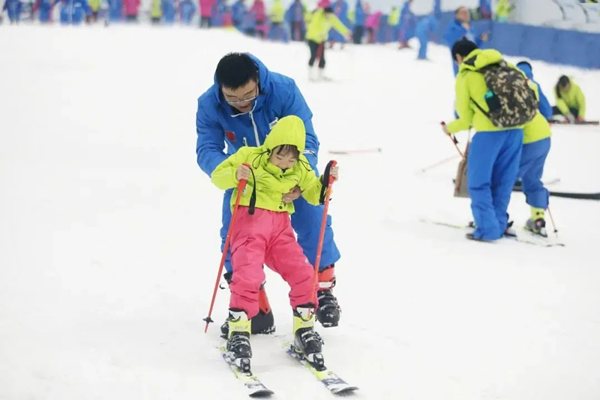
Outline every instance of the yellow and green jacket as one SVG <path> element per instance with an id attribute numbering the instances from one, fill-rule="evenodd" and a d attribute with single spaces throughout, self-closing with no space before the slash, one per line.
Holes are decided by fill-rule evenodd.
<path id="1" fill-rule="evenodd" d="M 306 39 L 318 43 L 323 43 L 327 40 L 330 29 L 336 29 L 340 34 L 345 35 L 350 33 L 349 29 L 340 21 L 334 13 L 325 13 L 324 8 L 318 8 L 312 15 L 309 23 L 307 29 Z"/>
<path id="2" fill-rule="evenodd" d="M 283 23 L 285 14 L 285 10 L 283 4 L 281 0 L 274 0 L 272 7 L 271 5 L 270 15 L 270 19 L 272 23 Z"/>
<path id="3" fill-rule="evenodd" d="M 508 0 L 499 0 L 499 1 L 496 8 L 496 17 L 502 19 L 508 19 L 509 16 L 512 11 L 513 7 L 509 2 Z"/>
<path id="4" fill-rule="evenodd" d="M 161 18 L 163 13 L 162 12 L 161 0 L 152 0 L 150 14 L 151 18 Z"/>
<path id="5" fill-rule="evenodd" d="M 456 98 L 455 107 L 460 118 L 447 125 L 447 131 L 453 134 L 474 127 L 477 132 L 484 131 L 500 131 L 518 128 L 522 128 L 522 126 L 507 128 L 500 128 L 495 126 L 491 121 L 474 103 L 474 100 L 484 110 L 488 112 L 489 108 L 483 97 L 488 91 L 483 74 L 476 71 L 486 66 L 500 62 L 503 56 L 496 50 L 484 50 L 478 49 L 473 51 L 466 57 L 464 61 L 470 60 L 475 58 L 474 65 L 469 65 L 464 62 L 460 65 L 455 85 Z"/>
<path id="6" fill-rule="evenodd" d="M 91 10 L 95 12 L 99 11 L 99 10 L 101 6 L 101 0 L 89 0 L 88 3 L 89 6 Z"/>
<path id="7" fill-rule="evenodd" d="M 551 137 L 551 131 L 550 126 L 548 122 L 544 116 L 538 111 L 538 112 L 532 121 L 531 121 L 524 126 L 524 137 L 523 144 L 528 144 L 543 140 L 547 138 Z M 528 80 L 529 86 L 534 90 L 536 97 L 539 101 L 539 88 L 537 84 Z"/>
<path id="8" fill-rule="evenodd" d="M 219 188 L 223 190 L 235 188 L 232 197 L 231 206 L 233 207 L 237 194 L 237 187 L 239 182 L 236 178 L 238 167 L 245 163 L 250 164 L 253 172 L 240 199 L 240 205 L 249 206 L 252 194 L 255 188 L 256 198 L 255 208 L 279 212 L 294 213 L 294 203 L 283 203 L 282 196 L 298 185 L 302 191 L 302 196 L 311 204 L 318 206 L 322 187 L 321 182 L 302 153 L 305 147 L 306 137 L 304 122 L 299 117 L 292 115 L 280 119 L 269 134 L 261 147 L 243 147 L 216 167 L 211 176 L 212 182 Z M 293 168 L 284 171 L 277 167 L 269 161 L 272 150 L 278 146 L 286 144 L 295 145 L 299 150 L 300 158 Z"/>
<path id="9" fill-rule="evenodd" d="M 388 17 L 388 24 L 390 27 L 394 27 L 398 25 L 400 20 L 400 16 L 401 14 L 399 9 L 398 8 L 394 8 Z"/>
<path id="10" fill-rule="evenodd" d="M 579 86 L 571 80 L 571 85 L 568 91 L 560 89 L 560 98 L 556 87 L 555 89 L 556 105 L 563 114 L 565 115 L 570 113 L 570 108 L 577 109 L 578 111 L 578 117 L 585 119 L 586 107 L 586 100 L 584 94 Z"/>

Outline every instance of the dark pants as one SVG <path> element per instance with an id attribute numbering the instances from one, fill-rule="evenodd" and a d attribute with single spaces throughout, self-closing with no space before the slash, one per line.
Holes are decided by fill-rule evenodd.
<path id="1" fill-rule="evenodd" d="M 353 32 L 353 43 L 356 44 L 361 44 L 364 33 L 364 26 L 355 26 Z"/>
<path id="2" fill-rule="evenodd" d="M 563 115 L 561 110 L 556 106 L 552 107 L 553 115 Z M 572 113 L 575 118 L 579 117 L 578 116 L 578 109 L 570 108 L 571 115 Z"/>
<path id="3" fill-rule="evenodd" d="M 211 19 L 210 17 L 206 17 L 202 16 L 200 20 L 200 27 L 204 27 L 209 28 L 211 27 Z"/>
<path id="4" fill-rule="evenodd" d="M 133 23 L 137 23 L 138 21 L 138 16 L 136 15 L 127 15 L 126 18 L 126 22 Z"/>
<path id="5" fill-rule="evenodd" d="M 296 21 L 291 24 L 291 30 L 292 40 L 297 41 L 303 41 L 304 39 L 304 33 L 302 23 L 302 21 Z"/>
<path id="6" fill-rule="evenodd" d="M 309 66 L 312 67 L 316 59 L 319 58 L 319 63 L 318 67 L 322 69 L 324 68 L 326 63 L 325 58 L 325 48 L 324 43 L 320 44 L 316 42 L 308 40 L 308 44 L 311 55 L 310 54 Z"/>

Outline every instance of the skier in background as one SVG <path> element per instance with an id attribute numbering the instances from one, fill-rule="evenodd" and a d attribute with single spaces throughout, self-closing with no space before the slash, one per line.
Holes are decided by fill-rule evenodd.
<path id="1" fill-rule="evenodd" d="M 163 23 L 171 25 L 175 23 L 175 19 L 177 12 L 175 2 L 175 0 L 161 0 L 162 15 L 163 13 L 162 19 Z"/>
<path id="2" fill-rule="evenodd" d="M 235 228 L 231 235 L 231 260 L 235 268 L 230 285 L 231 293 L 229 307 L 227 351 L 230 360 L 244 370 L 249 371 L 252 354 L 250 342 L 251 328 L 251 319 L 259 314 L 258 292 L 265 278 L 264 265 L 276 272 L 290 285 L 289 299 L 293 312 L 293 326 L 294 348 L 314 366 L 324 365 L 320 335 L 314 331 L 316 288 L 314 282 L 314 270 L 297 241 L 290 220 L 290 214 L 294 213 L 294 203 L 282 204 L 281 198 L 297 185 L 301 189 L 302 197 L 311 204 L 319 205 L 323 184 L 310 167 L 307 158 L 301 153 L 305 150 L 306 136 L 305 127 L 301 118 L 290 114 L 277 121 L 261 147 L 243 147 L 218 165 L 211 175 L 212 182 L 221 190 L 232 190 L 231 207 L 235 204 L 238 182 L 243 179 L 247 180 L 247 185 L 241 197 L 237 212 Z M 337 167 L 333 167 L 330 176 L 337 180 Z"/>
<path id="3" fill-rule="evenodd" d="M 290 7 L 288 9 L 286 13 L 286 19 L 290 26 L 291 32 L 291 36 L 293 41 L 304 41 L 306 27 L 305 24 L 305 8 L 301 1 L 302 0 L 294 0 Z"/>
<path id="4" fill-rule="evenodd" d="M 420 47 L 418 55 L 418 60 L 427 60 L 427 51 L 428 43 L 432 34 L 437 30 L 438 24 L 438 20 L 435 15 L 431 15 L 421 19 L 417 24 L 415 30 L 415 34 L 418 39 L 420 43 Z"/>
<path id="5" fill-rule="evenodd" d="M 508 22 L 511 13 L 514 7 L 512 6 L 508 0 L 498 0 L 498 3 L 496 7 L 496 20 L 499 22 Z"/>
<path id="6" fill-rule="evenodd" d="M 211 20 L 213 9 L 213 5 L 216 0 L 199 0 L 200 19 L 199 24 L 201 28 L 211 28 Z"/>
<path id="7" fill-rule="evenodd" d="M 415 16 L 410 7 L 413 1 L 413 0 L 406 0 L 402 8 L 401 13 L 399 27 L 398 26 L 399 34 L 399 48 L 400 50 L 411 47 L 407 43 L 414 35 Z"/>
<path id="8" fill-rule="evenodd" d="M 123 8 L 126 21 L 132 23 L 138 23 L 138 17 L 140 4 L 140 0 L 123 0 Z"/>
<path id="9" fill-rule="evenodd" d="M 184 0 L 180 2 L 179 9 L 180 19 L 182 23 L 188 26 L 192 24 L 193 19 L 196 12 L 196 6 L 192 0 Z"/>
<path id="10" fill-rule="evenodd" d="M 523 142 L 523 126 L 499 128 L 492 121 L 483 107 L 491 108 L 486 101 L 489 90 L 480 69 L 502 61 L 502 55 L 495 50 L 481 50 L 471 41 L 464 39 L 455 43 L 452 49 L 453 57 L 460 67 L 455 86 L 456 96 L 456 109 L 460 118 L 442 127 L 445 134 L 454 134 L 474 127 L 476 132 L 470 145 L 468 156 L 468 187 L 471 200 L 471 206 L 476 228 L 473 233 L 467 234 L 467 239 L 481 241 L 494 241 L 502 238 L 508 226 L 508 215 L 507 211 L 513 187 L 518 175 Z"/>
<path id="11" fill-rule="evenodd" d="M 380 20 L 382 13 L 377 11 L 376 13 L 369 15 L 366 20 L 365 26 L 367 30 L 367 43 L 371 44 L 376 43 L 377 39 L 377 33 L 380 27 Z"/>
<path id="12" fill-rule="evenodd" d="M 398 30 L 398 26 L 400 19 L 400 10 L 396 7 L 392 7 L 391 11 L 388 17 L 388 28 L 387 26 L 388 31 L 386 34 L 386 41 L 391 42 L 389 41 L 394 41 L 398 40 L 398 36 L 399 32 Z"/>
<path id="13" fill-rule="evenodd" d="M 232 53 L 222 57 L 217 67 L 214 85 L 198 99 L 197 125 L 197 160 L 201 169 L 210 176 L 218 165 L 243 146 L 259 147 L 264 143 L 274 123 L 287 115 L 295 115 L 303 120 L 306 132 L 306 142 L 303 154 L 310 164 L 310 168 L 316 171 L 319 142 L 312 124 L 312 113 L 294 81 L 290 78 L 268 70 L 258 59 L 248 54 Z M 325 232 L 319 276 L 317 319 L 325 327 L 337 326 L 340 318 L 340 308 L 332 290 L 335 285 L 335 264 L 341 257 L 334 240 L 330 217 L 328 217 Z M 294 202 L 295 212 L 292 216 L 292 226 L 296 232 L 298 241 L 310 263 L 314 265 L 319 239 L 319 233 L 324 211 L 323 206 L 315 207 L 300 198 L 301 190 L 296 187 L 283 196 L 283 205 Z M 268 302 L 264 284 L 257 294 L 260 312 L 252 320 L 252 333 L 268 333 L 274 331 L 274 318 Z M 223 203 L 221 238 L 224 245 L 231 217 L 230 203 L 232 190 L 225 192 Z M 230 281 L 236 267 L 227 253 L 225 265 L 226 270 L 225 279 Z M 227 335 L 228 323 L 222 325 L 222 334 Z"/>
<path id="14" fill-rule="evenodd" d="M 518 177 L 521 179 L 523 192 L 526 197 L 526 202 L 531 206 L 531 217 L 526 222 L 525 229 L 542 236 L 547 237 L 545 213 L 549 203 L 549 192 L 544 186 L 542 179 L 545 163 L 551 147 L 551 129 L 547 120 L 551 115 L 551 109 L 548 102 L 539 86 L 533 79 L 533 74 L 531 64 L 525 61 L 516 64 L 527 76 L 531 86 L 534 90 L 539 101 L 539 111 L 535 118 L 524 127 L 524 135 L 522 152 L 520 160 Z"/>
<path id="15" fill-rule="evenodd" d="M 266 8 L 265 4 L 263 0 L 254 0 L 253 6 L 249 9 L 254 18 L 255 31 L 263 40 L 266 36 L 266 23 L 267 21 Z"/>
<path id="16" fill-rule="evenodd" d="M 63 0 L 59 2 L 61 6 L 60 11 L 60 22 L 62 25 L 66 25 L 70 24 L 77 25 L 84 21 L 86 15 L 92 14 L 86 0 Z"/>
<path id="17" fill-rule="evenodd" d="M 306 37 L 310 51 L 309 68 L 309 80 L 326 80 L 328 79 L 324 72 L 326 63 L 325 56 L 325 43 L 328 37 L 329 30 L 333 28 L 337 30 L 343 35 L 349 37 L 351 31 L 344 26 L 334 13 L 332 8 L 328 0 L 322 0 L 319 4 L 318 8 L 312 13 L 311 20 L 308 26 Z M 319 58 L 318 72 L 316 75 L 313 66 L 317 58 Z"/>
<path id="18" fill-rule="evenodd" d="M 283 28 L 283 24 L 285 15 L 285 10 L 283 5 L 282 0 L 274 0 L 270 13 L 270 17 L 271 25 L 268 37 L 272 40 L 281 41 L 287 43 L 289 40 L 287 33 L 287 31 Z"/>
<path id="19" fill-rule="evenodd" d="M 364 9 L 361 0 L 357 0 L 354 12 L 354 26 L 352 35 L 354 44 L 361 44 L 363 39 L 367 14 Z"/>
<path id="20" fill-rule="evenodd" d="M 238 29 L 241 30 L 241 29 L 244 19 L 246 12 L 247 12 L 245 4 L 244 5 L 245 0 L 237 0 L 234 4 L 232 8 L 232 16 L 233 26 Z"/>
<path id="21" fill-rule="evenodd" d="M 151 22 L 154 25 L 160 25 L 162 20 L 163 11 L 162 10 L 162 0 L 152 0 L 150 12 Z"/>
<path id="22" fill-rule="evenodd" d="M 585 120 L 586 108 L 586 99 L 584 94 L 579 85 L 575 84 L 568 76 L 561 76 L 555 87 L 554 91 L 556 100 L 556 105 L 553 109 L 553 115 L 563 115 L 569 123 L 581 122 Z"/>
<path id="23" fill-rule="evenodd" d="M 469 10 L 465 7 L 459 7 L 455 12 L 455 18 L 448 26 L 444 35 L 444 40 L 447 46 L 451 49 L 455 43 L 463 39 L 471 40 L 477 47 L 480 47 L 482 43 L 488 40 L 488 34 L 486 33 L 479 35 L 471 28 L 470 21 L 470 15 Z M 456 76 L 458 72 L 458 67 L 453 58 L 452 63 L 454 71 L 454 75 Z"/>
<path id="24" fill-rule="evenodd" d="M 2 10 L 6 10 L 9 18 L 10 24 L 18 24 L 20 21 L 22 9 L 23 4 L 22 4 L 21 0 L 5 0 Z"/>

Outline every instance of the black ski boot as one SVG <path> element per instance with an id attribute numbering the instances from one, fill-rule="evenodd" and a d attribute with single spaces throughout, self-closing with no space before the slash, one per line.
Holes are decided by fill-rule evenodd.
<path id="1" fill-rule="evenodd" d="M 316 311 L 316 317 L 323 327 L 334 327 L 338 326 L 340 318 L 341 309 L 335 296 L 333 295 L 332 290 L 336 283 L 335 274 L 335 269 L 334 265 L 332 265 L 319 272 L 319 289 L 317 293 L 318 303 L 318 307 Z"/>

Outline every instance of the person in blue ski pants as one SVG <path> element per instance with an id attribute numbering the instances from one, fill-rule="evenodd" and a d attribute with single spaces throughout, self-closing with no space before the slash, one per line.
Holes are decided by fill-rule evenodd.
<path id="1" fill-rule="evenodd" d="M 197 124 L 197 160 L 201 169 L 210 176 L 217 165 L 243 146 L 260 146 L 276 122 L 284 116 L 295 115 L 303 119 L 306 129 L 306 149 L 304 153 L 312 169 L 316 171 L 319 143 L 312 124 L 312 113 L 295 83 L 291 78 L 268 70 L 260 60 L 248 53 L 230 53 L 222 58 L 217 67 L 214 84 L 198 99 Z M 335 242 L 330 217 L 328 215 L 320 265 L 317 318 L 324 327 L 337 326 L 340 316 L 340 309 L 332 290 L 335 285 L 335 264 L 341 257 Z M 283 202 L 294 202 L 295 211 L 291 219 L 299 243 L 309 261 L 314 265 L 317 251 L 320 228 L 324 212 L 323 206 L 314 207 L 301 198 L 300 188 L 296 188 L 284 197 Z M 273 318 L 263 286 L 258 294 L 262 312 L 253 318 L 252 329 L 255 333 L 273 331 Z M 232 191 L 227 191 L 223 199 L 221 236 L 223 249 L 231 218 L 230 203 Z M 228 274 L 235 273 L 235 265 L 231 265 L 230 256 L 227 253 L 225 267 Z M 227 325 L 221 326 L 224 335 Z M 223 151 L 227 145 L 227 154 Z"/>
<path id="2" fill-rule="evenodd" d="M 430 39 L 430 35 L 437 30 L 438 22 L 436 15 L 431 15 L 421 19 L 417 24 L 415 30 L 415 36 L 419 39 L 420 45 L 418 56 L 418 60 L 427 60 L 427 51 L 428 43 Z"/>
<path id="3" fill-rule="evenodd" d="M 502 56 L 497 50 L 481 50 L 471 41 L 464 39 L 454 44 L 452 51 L 454 59 L 460 66 L 455 88 L 456 94 L 456 106 L 459 118 L 443 127 L 445 134 L 454 134 L 474 127 L 476 132 L 470 145 L 468 156 L 468 187 L 471 200 L 471 207 L 476 227 L 474 233 L 466 235 L 469 239 L 483 241 L 492 241 L 502 238 L 508 226 L 508 209 L 513 187 L 518 175 L 524 135 L 522 126 L 501 128 L 496 127 L 484 112 L 476 104 L 485 104 L 485 97 L 489 90 L 480 69 L 502 62 Z"/>

